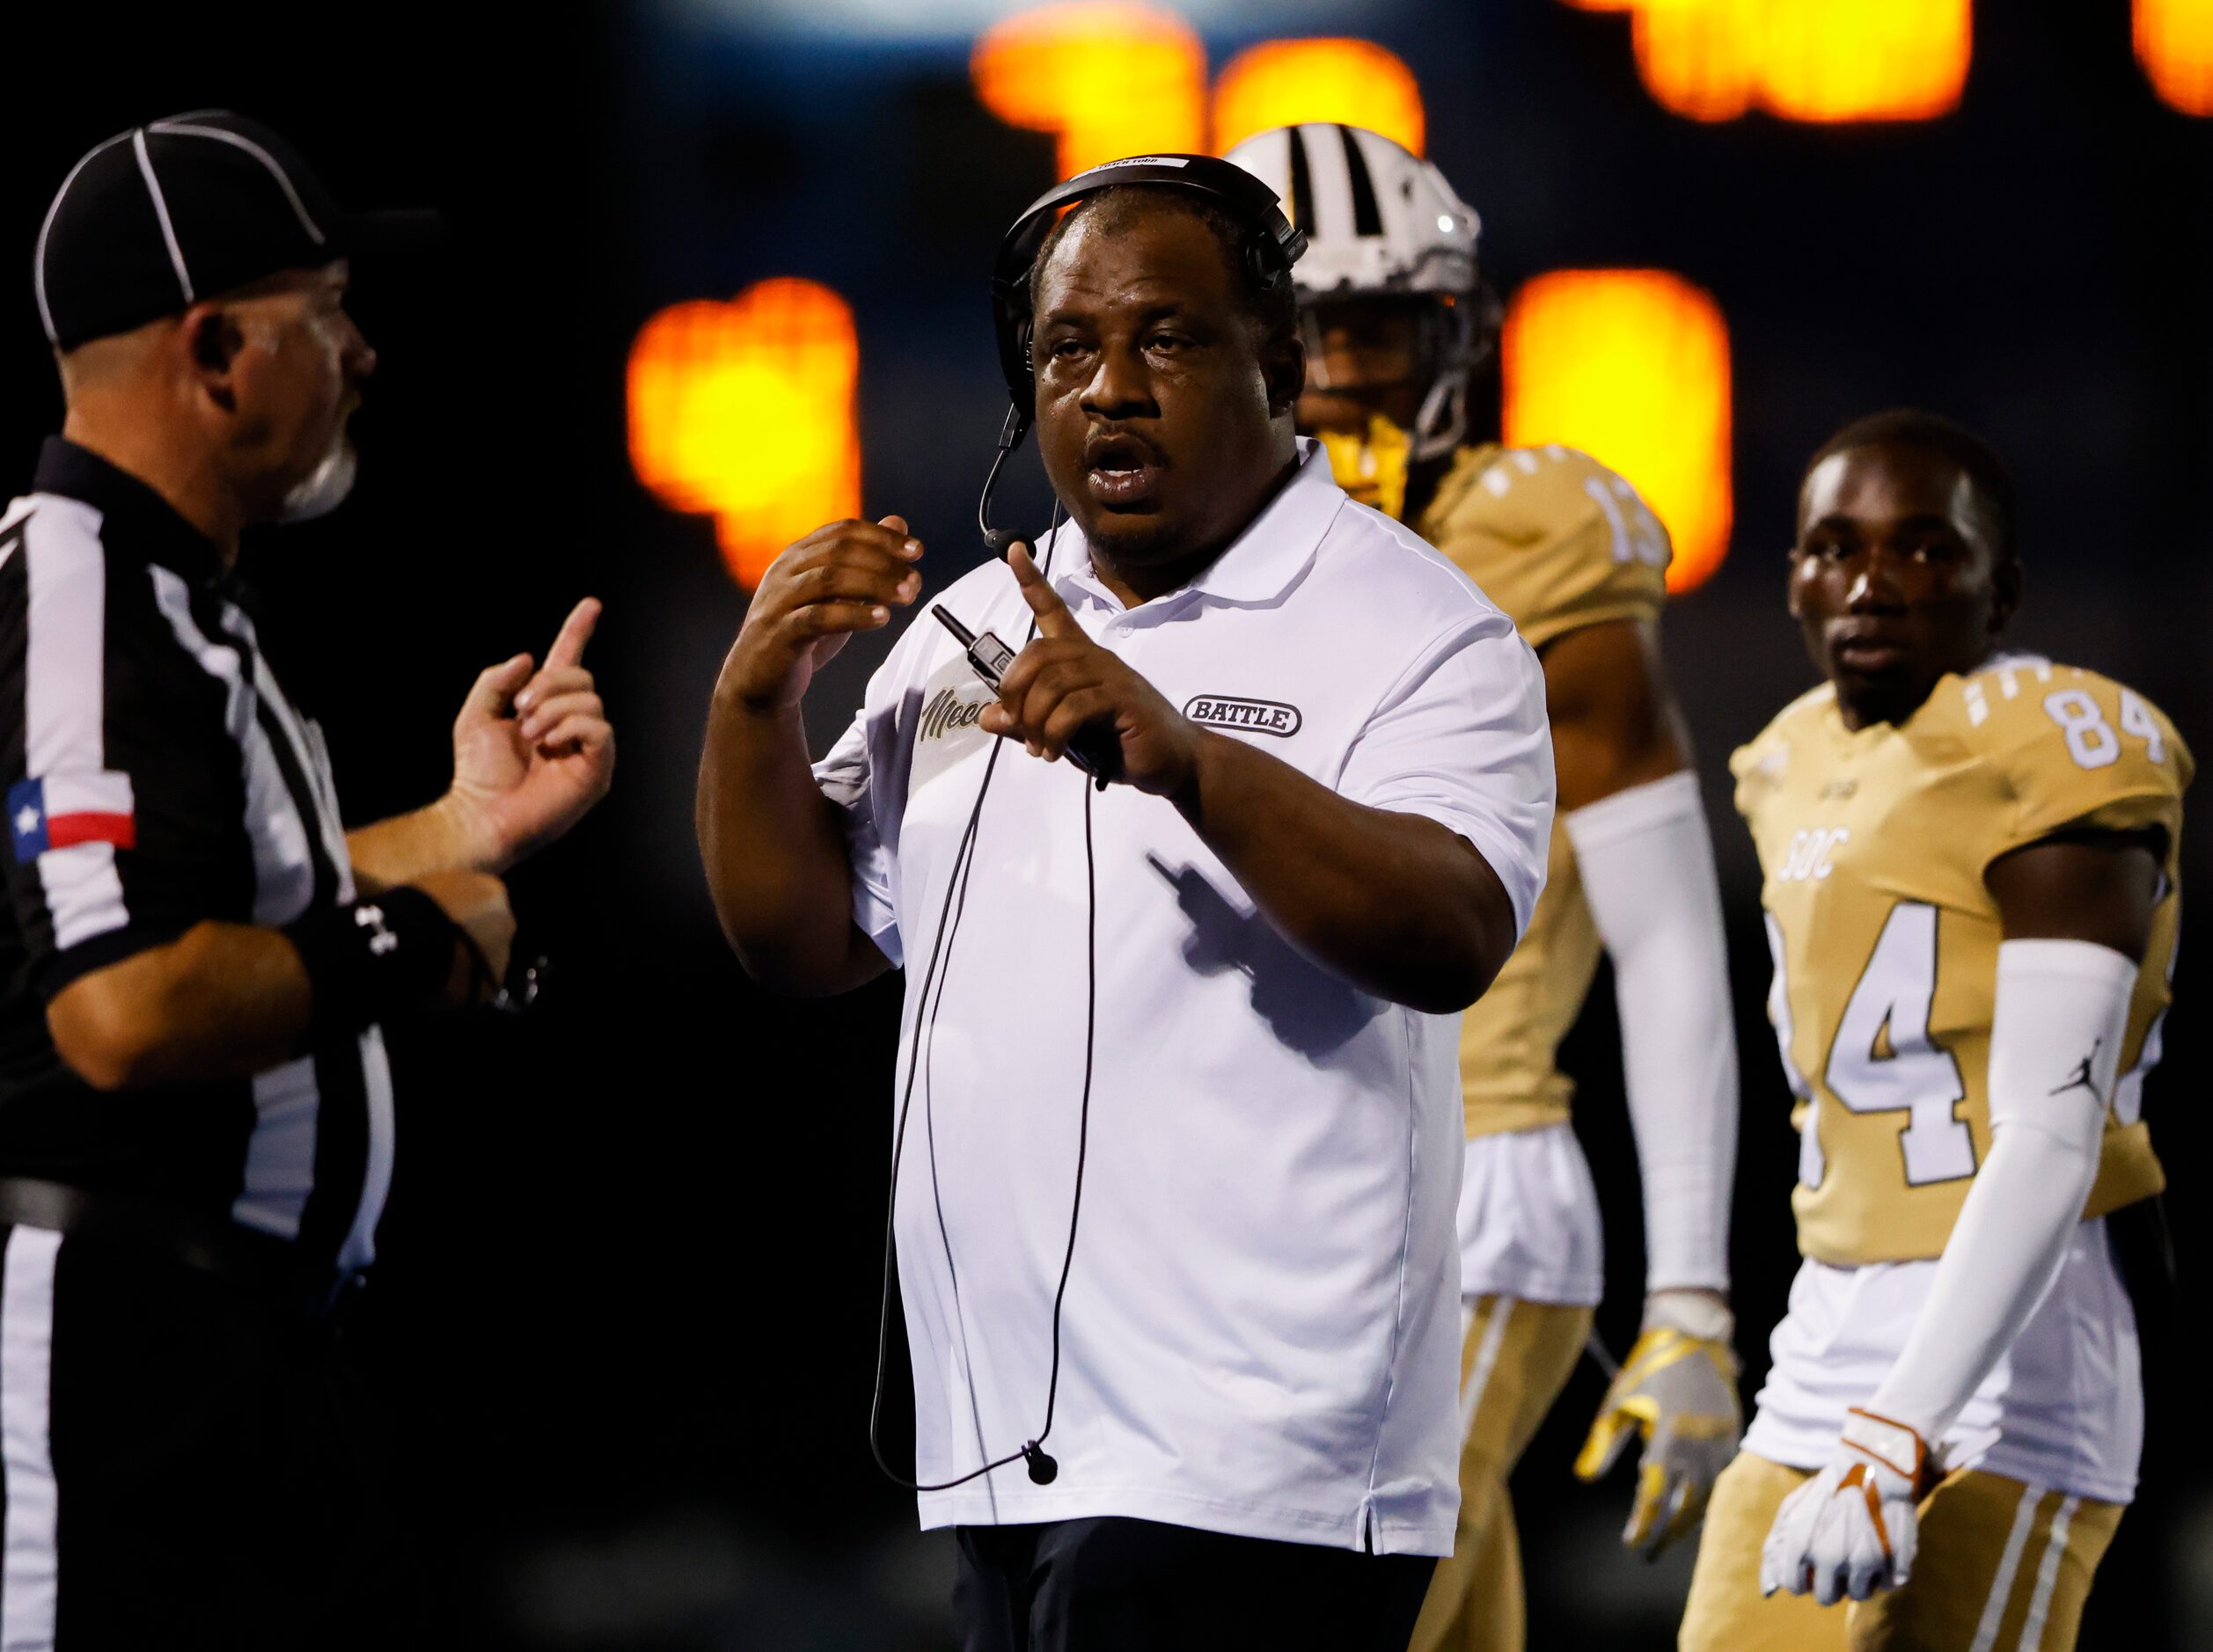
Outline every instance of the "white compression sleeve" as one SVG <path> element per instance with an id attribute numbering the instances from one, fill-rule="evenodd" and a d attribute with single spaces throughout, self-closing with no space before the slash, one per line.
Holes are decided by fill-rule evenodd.
<path id="1" fill-rule="evenodd" d="M 1564 817 L 1595 926 L 1614 963 L 1629 1112 L 1639 1159 L 1645 1211 L 1648 1290 L 1728 1288 L 1727 1239 L 1738 1126 L 1738 1074 L 1720 902 L 1711 839 L 1696 774 L 1685 771 L 1623 791 Z"/>
<path id="2" fill-rule="evenodd" d="M 2056 1276 L 2093 1182 L 2139 965 L 2107 947 L 2071 940 L 2014 940 L 2000 945 L 1988 1080 L 1993 1149 L 1976 1173 L 1905 1347 L 1867 1408 L 1916 1429 L 1931 1444 L 1945 1432 L 2030 1319 Z"/>

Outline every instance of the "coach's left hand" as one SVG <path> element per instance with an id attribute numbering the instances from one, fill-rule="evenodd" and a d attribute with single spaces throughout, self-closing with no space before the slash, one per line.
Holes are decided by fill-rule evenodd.
<path id="1" fill-rule="evenodd" d="M 581 661 L 601 612 L 600 602 L 589 596 L 575 606 L 539 668 L 526 653 L 482 671 L 465 700 L 454 727 L 454 778 L 447 800 L 483 845 L 482 863 L 496 868 L 510 865 L 561 836 L 608 793 L 615 758 L 614 735 L 591 674 Z"/>
<path id="2" fill-rule="evenodd" d="M 1078 730 L 1094 722 L 1111 727 L 1120 745 L 1122 766 L 1116 778 L 1154 795 L 1173 795 L 1188 786 L 1195 771 L 1201 733 L 1133 669 L 1086 636 L 1064 603 L 1040 573 L 1023 545 L 1009 550 L 1008 562 L 1037 624 L 1037 635 L 1020 654 L 1000 683 L 999 703 L 985 707 L 979 726 L 993 735 L 1022 741 L 1031 755 L 1057 761 Z"/>

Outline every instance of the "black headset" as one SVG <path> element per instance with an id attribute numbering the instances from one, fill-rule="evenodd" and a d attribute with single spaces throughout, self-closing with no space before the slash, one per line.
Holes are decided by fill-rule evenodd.
<path id="1" fill-rule="evenodd" d="M 1308 248 L 1308 235 L 1291 222 L 1272 188 L 1235 163 L 1204 155 L 1161 153 L 1104 163 L 1058 184 L 1031 202 L 1008 229 L 997 252 L 991 284 L 993 325 L 1000 369 L 1013 404 L 978 507 L 978 527 L 993 555 L 1003 557 L 1017 536 L 988 525 L 988 505 L 1001 467 L 1035 417 L 1035 388 L 1030 348 L 1034 321 L 1030 279 L 1036 259 L 1064 208 L 1110 188 L 1139 185 L 1181 190 L 1219 207 L 1248 232 L 1241 252 L 1249 276 L 1263 290 L 1290 283 L 1292 267 Z"/>
<path id="2" fill-rule="evenodd" d="M 1001 368 L 1012 402 L 977 508 L 979 529 L 991 554 L 1002 559 L 1020 536 L 989 526 L 989 504 L 1006 460 L 1034 419 L 1035 398 L 1030 346 L 1034 324 L 1029 284 L 1031 268 L 1062 208 L 1109 188 L 1136 184 L 1181 189 L 1217 204 L 1248 231 L 1242 252 L 1251 276 L 1264 289 L 1289 282 L 1291 267 L 1307 248 L 1308 237 L 1290 223 L 1273 191 L 1242 166 L 1199 155 L 1154 155 L 1110 162 L 1074 176 L 1037 199 L 1018 217 L 1001 242 L 992 280 L 994 325 Z M 1021 1460 L 1035 1484 L 1051 1484 L 1059 1466 L 1042 1446 L 1052 1429 L 1059 1377 L 1062 1305 L 1072 1270 L 1088 1147 L 1096 1022 L 1096 879 L 1090 785 L 1082 786 L 1088 896 L 1086 1043 L 1075 1166 L 1067 1235 L 1052 1309 L 1051 1371 L 1042 1425 L 1037 1436 L 956 1478 L 928 1484 L 898 1473 L 883 1457 L 880 1438 L 895 1277 L 895 1224 L 901 1163 L 918 1074 L 926 1074 L 971 873 L 982 810 L 1004 742 L 994 741 L 956 852 L 922 983 L 897 1119 L 885 1233 L 875 1386 L 869 1422 L 869 1447 L 882 1473 L 899 1485 L 920 1491 L 948 1490 Z M 1055 499 L 1043 572 L 1049 577 L 1059 521 L 1059 501 Z M 1037 634 L 1034 618 L 1024 644 Z"/>

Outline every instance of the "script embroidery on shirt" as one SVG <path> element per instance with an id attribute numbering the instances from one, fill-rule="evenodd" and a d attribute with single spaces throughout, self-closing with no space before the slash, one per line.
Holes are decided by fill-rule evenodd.
<path id="1" fill-rule="evenodd" d="M 1284 704 L 1222 696 L 1198 696 L 1187 702 L 1183 714 L 1192 722 L 1220 728 L 1287 738 L 1298 733 L 1303 721 L 1298 707 Z"/>
<path id="2" fill-rule="evenodd" d="M 921 740 L 936 739 L 954 731 L 976 726 L 988 700 L 969 700 L 950 687 L 940 689 L 927 704 L 922 713 L 918 737 Z"/>

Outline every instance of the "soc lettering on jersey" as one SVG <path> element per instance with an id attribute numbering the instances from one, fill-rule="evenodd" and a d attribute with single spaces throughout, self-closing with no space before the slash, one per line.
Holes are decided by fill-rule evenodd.
<path id="1" fill-rule="evenodd" d="M 2142 833 L 2164 858 L 2164 884 L 2130 1012 L 2118 1088 L 2086 1216 L 2099 1216 L 2160 1191 L 2164 1179 L 2142 1115 L 2144 1079 L 2158 1057 L 2179 920 L 2177 846 L 2192 757 L 2163 713 L 2132 690 L 2082 669 L 2015 654 L 1965 676 L 1946 676 L 1910 720 L 1847 730 L 1827 686 L 1799 699 L 1733 758 L 1739 806 L 1753 832 L 1762 867 L 1765 922 L 1775 971 L 1769 1005 L 1801 1137 L 1799 1183 L 1793 1195 L 1802 1252 L 1838 1267 L 1938 1256 L 1975 1173 L 1990 1149 L 1986 1077 L 2001 925 L 1983 874 L 2002 855 L 2064 830 Z"/>

